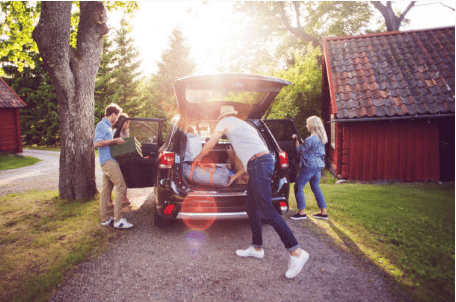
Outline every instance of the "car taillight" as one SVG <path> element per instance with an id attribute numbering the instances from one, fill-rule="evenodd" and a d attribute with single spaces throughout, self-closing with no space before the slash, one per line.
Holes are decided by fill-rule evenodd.
<path id="1" fill-rule="evenodd" d="M 279 161 L 280 167 L 284 169 L 289 167 L 289 162 L 287 153 L 284 151 L 280 151 L 279 154 Z"/>
<path id="2" fill-rule="evenodd" d="M 288 212 L 288 204 L 285 202 L 282 201 L 278 204 L 280 205 L 280 209 L 283 215 L 284 214 L 287 212 Z"/>
<path id="3" fill-rule="evenodd" d="M 159 169 L 171 169 L 175 161 L 175 153 L 173 152 L 164 151 L 160 153 L 159 158 L 159 166 L 158 164 Z"/>

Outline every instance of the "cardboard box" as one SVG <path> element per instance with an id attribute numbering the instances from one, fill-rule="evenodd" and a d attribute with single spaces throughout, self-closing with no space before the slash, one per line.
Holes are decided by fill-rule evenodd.
<path id="1" fill-rule="evenodd" d="M 119 162 L 119 164 L 123 164 L 128 163 L 135 160 L 143 158 L 141 147 L 141 143 L 134 137 L 123 138 L 127 142 L 119 145 L 111 145 L 111 154 L 113 158 Z"/>

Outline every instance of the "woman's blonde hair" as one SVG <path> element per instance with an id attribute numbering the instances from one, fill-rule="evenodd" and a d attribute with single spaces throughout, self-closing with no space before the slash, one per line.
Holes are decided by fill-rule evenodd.
<path id="1" fill-rule="evenodd" d="M 309 129 L 309 131 L 314 132 L 319 138 L 323 144 L 326 144 L 328 141 L 327 135 L 322 122 L 320 118 L 316 116 L 312 116 L 307 119 L 307 125 Z"/>

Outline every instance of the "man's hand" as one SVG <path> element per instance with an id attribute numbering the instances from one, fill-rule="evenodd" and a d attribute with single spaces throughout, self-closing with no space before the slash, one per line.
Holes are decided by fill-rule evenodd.
<path id="1" fill-rule="evenodd" d="M 123 138 L 119 137 L 114 139 L 113 139 L 115 144 L 119 144 L 117 145 L 121 144 L 126 143 L 126 142 Z"/>

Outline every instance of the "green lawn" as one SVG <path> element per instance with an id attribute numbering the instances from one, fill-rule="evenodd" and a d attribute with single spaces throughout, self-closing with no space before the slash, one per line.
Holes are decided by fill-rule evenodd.
<path id="1" fill-rule="evenodd" d="M 40 161 L 41 160 L 33 157 L 17 155 L 4 154 L 0 154 L 0 170 L 2 170 L 13 169 L 22 167 L 32 165 Z"/>
<path id="2" fill-rule="evenodd" d="M 411 290 L 416 301 L 454 301 L 455 293 L 455 198 L 454 183 L 449 184 L 424 183 L 420 184 L 398 184 L 380 185 L 358 184 L 322 184 L 321 187 L 326 199 L 330 221 L 316 221 L 317 225 L 332 237 L 342 248 L 368 259 L 381 268 L 402 285 Z M 318 211 L 314 197 L 308 184 L 305 189 L 308 214 Z M 296 206 L 293 192 L 290 197 L 290 205 Z"/>

